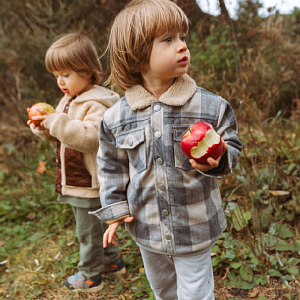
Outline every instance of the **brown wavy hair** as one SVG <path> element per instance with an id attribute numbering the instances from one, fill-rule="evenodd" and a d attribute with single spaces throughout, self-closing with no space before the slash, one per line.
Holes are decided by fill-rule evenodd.
<path id="1" fill-rule="evenodd" d="M 107 82 L 117 86 L 119 90 L 123 91 L 137 84 L 142 84 L 142 79 L 140 73 L 141 67 L 148 64 L 152 48 L 154 38 L 158 36 L 164 31 L 170 32 L 175 30 L 188 33 L 189 21 L 182 9 L 173 2 L 169 0 L 133 0 L 119 13 L 115 19 L 111 29 L 107 50 L 109 55 L 110 67 L 110 76 Z"/>
<path id="2" fill-rule="evenodd" d="M 92 74 L 91 78 L 92 80 L 91 84 L 100 84 L 103 78 L 103 72 L 101 64 L 95 47 L 91 40 L 87 37 L 81 34 L 77 33 L 71 33 L 65 35 L 61 37 L 52 44 L 49 48 L 46 53 L 45 62 L 47 70 L 52 73 L 56 71 L 61 71 L 72 70 L 82 75 L 88 75 Z"/>

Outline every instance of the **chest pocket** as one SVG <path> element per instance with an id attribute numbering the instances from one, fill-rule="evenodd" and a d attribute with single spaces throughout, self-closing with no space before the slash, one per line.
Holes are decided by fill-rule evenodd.
<path id="1" fill-rule="evenodd" d="M 116 137 L 116 147 L 125 150 L 127 154 L 129 160 L 130 168 L 134 168 L 138 173 L 140 173 L 147 168 L 146 154 L 145 131 L 144 129 L 139 129 L 137 130 L 131 131 Z"/>
<path id="2" fill-rule="evenodd" d="M 175 167 L 178 168 L 188 171 L 194 169 L 191 164 L 190 165 L 189 159 L 183 152 L 181 146 L 181 141 L 184 135 L 188 130 L 189 126 L 174 126 L 173 129 L 174 149 L 174 153 Z"/>

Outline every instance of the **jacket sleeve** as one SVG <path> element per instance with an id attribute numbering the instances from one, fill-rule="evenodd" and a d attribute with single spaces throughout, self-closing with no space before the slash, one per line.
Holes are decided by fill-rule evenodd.
<path id="1" fill-rule="evenodd" d="M 89 101 L 92 103 L 85 107 L 86 111 L 83 120 L 76 119 L 72 119 L 68 114 L 62 113 L 57 112 L 50 115 L 47 119 L 45 123 L 45 127 L 49 130 L 51 136 L 55 137 L 59 140 L 69 148 L 85 153 L 90 152 L 97 151 L 99 143 L 98 140 L 98 130 L 100 121 L 107 107 L 99 103 L 93 101 Z"/>
<path id="2" fill-rule="evenodd" d="M 130 215 L 129 208 L 126 195 L 127 185 L 129 181 L 129 160 L 126 151 L 116 146 L 116 140 L 114 136 L 106 125 L 103 119 L 100 124 L 99 135 L 99 148 L 97 156 L 98 170 L 98 177 L 100 185 L 100 197 L 102 208 L 97 211 L 92 213 L 109 224 L 110 224 L 123 219 Z"/>
<path id="3" fill-rule="evenodd" d="M 34 128 L 34 124 L 30 124 L 30 128 L 33 133 L 42 139 L 48 142 L 55 142 L 58 140 L 55 137 L 51 136 L 49 130 L 45 128 L 38 127 Z"/>
<path id="4" fill-rule="evenodd" d="M 217 132 L 228 146 L 227 150 L 224 154 L 222 158 L 218 167 L 209 171 L 203 173 L 210 176 L 217 177 L 217 178 L 231 173 L 233 168 L 235 168 L 237 164 L 239 155 L 241 154 L 242 148 L 242 144 L 237 135 L 238 131 L 238 127 L 236 118 L 233 110 L 229 103 L 223 99 L 221 99 L 218 121 L 216 130 Z"/>

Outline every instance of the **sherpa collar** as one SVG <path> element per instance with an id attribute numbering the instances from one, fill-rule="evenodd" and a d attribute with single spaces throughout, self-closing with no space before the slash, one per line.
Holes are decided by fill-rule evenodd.
<path id="1" fill-rule="evenodd" d="M 170 87 L 160 98 L 159 101 L 165 104 L 175 106 L 182 106 L 192 97 L 196 90 L 196 84 L 194 80 L 186 74 L 184 74 L 176 79 L 174 83 Z M 126 91 L 125 96 L 130 106 L 133 110 L 143 109 L 151 105 L 151 102 L 158 100 L 141 85 L 135 85 Z"/>

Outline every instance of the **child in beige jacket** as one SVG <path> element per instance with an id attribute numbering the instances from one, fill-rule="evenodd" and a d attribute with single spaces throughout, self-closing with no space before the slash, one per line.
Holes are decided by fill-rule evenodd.
<path id="1" fill-rule="evenodd" d="M 106 109 L 112 106 L 119 98 L 118 94 L 99 85 L 103 77 L 102 68 L 94 45 L 88 38 L 80 34 L 72 33 L 62 37 L 52 44 L 47 51 L 45 60 L 47 69 L 56 77 L 58 86 L 65 95 L 60 101 L 54 113 L 50 114 L 42 110 L 43 116 L 34 117 L 33 119 L 41 122 L 37 127 L 32 120 L 27 121 L 33 133 L 45 140 L 57 142 L 57 169 L 55 189 L 58 194 L 58 201 L 67 202 L 72 206 L 76 221 L 76 230 L 80 245 L 80 261 L 78 265 L 78 273 L 66 279 L 65 285 L 73 291 L 87 289 L 91 291 L 98 291 L 102 289 L 104 284 L 101 277 L 101 273 L 125 273 L 125 268 L 117 247 L 112 245 L 103 251 L 102 236 L 107 226 L 94 216 L 88 214 L 89 210 L 101 207 L 99 197 L 99 183 L 97 177 L 97 165 L 96 158 L 99 145 L 98 134 L 100 121 Z"/>

